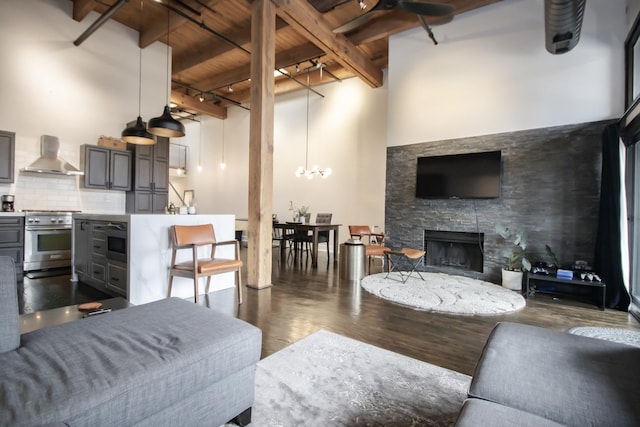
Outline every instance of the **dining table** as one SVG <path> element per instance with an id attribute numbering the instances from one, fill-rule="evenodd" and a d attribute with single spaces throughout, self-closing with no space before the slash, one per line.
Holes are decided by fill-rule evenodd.
<path id="1" fill-rule="evenodd" d="M 284 222 L 273 222 L 273 228 L 282 230 L 280 241 L 280 253 L 282 258 L 286 257 L 287 236 L 292 236 L 297 232 L 311 232 L 312 236 L 312 267 L 317 268 L 318 264 L 318 233 L 322 231 L 333 231 L 333 260 L 335 264 L 337 262 L 339 235 L 339 228 L 342 224 L 328 224 L 324 223 L 320 224 L 314 223 Z"/>

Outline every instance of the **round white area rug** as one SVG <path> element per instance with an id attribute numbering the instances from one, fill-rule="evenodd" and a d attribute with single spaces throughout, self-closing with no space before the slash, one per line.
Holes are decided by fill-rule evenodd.
<path id="1" fill-rule="evenodd" d="M 516 311 L 526 306 L 524 298 L 519 294 L 495 284 L 470 278 L 439 273 L 431 273 L 421 272 L 424 281 L 414 274 L 403 284 L 398 279 L 398 273 L 393 273 L 385 280 L 386 273 L 380 273 L 367 276 L 361 280 L 361 286 L 370 293 L 385 299 L 420 310 L 466 315 L 490 315 L 501 314 Z"/>
<path id="2" fill-rule="evenodd" d="M 572 328 L 566 331 L 572 334 L 579 335 L 611 341 L 612 341 L 637 347 L 640 347 L 640 331 L 636 331 L 620 328 L 602 327 L 582 326 Z"/>

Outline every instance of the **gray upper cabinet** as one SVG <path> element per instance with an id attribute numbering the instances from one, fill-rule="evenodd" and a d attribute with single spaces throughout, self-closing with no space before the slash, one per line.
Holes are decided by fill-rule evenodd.
<path id="1" fill-rule="evenodd" d="M 13 183 L 14 181 L 15 148 L 15 132 L 0 131 L 0 183 Z"/>
<path id="2" fill-rule="evenodd" d="M 133 190 L 127 193 L 126 204 L 126 212 L 131 213 L 165 213 L 165 208 L 168 203 L 169 177 L 169 138 L 157 137 L 156 145 L 127 145 L 133 154 L 133 175 L 134 179 Z"/>
<path id="3" fill-rule="evenodd" d="M 88 145 L 84 145 L 84 186 L 88 188 L 104 189 L 126 191 L 131 190 L 131 173 L 132 157 L 131 152 L 123 150 L 113 150 L 98 146 Z"/>

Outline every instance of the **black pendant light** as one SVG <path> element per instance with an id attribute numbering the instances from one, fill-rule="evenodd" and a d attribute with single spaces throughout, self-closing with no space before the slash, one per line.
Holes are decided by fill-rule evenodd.
<path id="1" fill-rule="evenodd" d="M 138 116 L 135 124 L 126 128 L 122 133 L 122 140 L 129 143 L 140 145 L 152 145 L 156 143 L 156 141 L 153 136 L 153 135 L 148 132 L 142 119 L 141 116 Z"/>
<path id="2" fill-rule="evenodd" d="M 148 122 L 148 131 L 156 136 L 167 137 L 181 137 L 185 136 L 185 128 L 183 124 L 171 116 L 170 108 L 168 104 L 164 108 L 163 114 L 159 117 L 153 118 Z M 170 72 L 169 68 L 170 46 L 169 42 L 170 24 L 170 10 L 167 6 L 167 80 L 169 80 Z M 169 98 L 168 87 L 167 88 L 167 102 L 169 102 Z M 170 6 L 170 0 L 167 5 Z"/>
<path id="3" fill-rule="evenodd" d="M 141 88 L 142 66 L 142 49 L 139 47 L 139 114 L 134 125 L 129 126 L 122 131 L 121 138 L 124 142 L 140 145 L 152 145 L 156 143 L 155 138 L 147 130 L 141 116 Z M 141 0 L 140 15 L 140 31 L 142 30 L 143 4 L 143 0 Z"/>

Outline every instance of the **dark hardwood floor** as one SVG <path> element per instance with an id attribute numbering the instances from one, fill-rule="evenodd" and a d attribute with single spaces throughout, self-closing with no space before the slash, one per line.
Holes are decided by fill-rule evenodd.
<path id="1" fill-rule="evenodd" d="M 375 297 L 351 282 L 340 282 L 337 265 L 327 262 L 326 252 L 319 253 L 319 267 L 314 270 L 303 255 L 302 263 L 282 262 L 274 248 L 273 275 L 273 287 L 259 290 L 244 287 L 245 302 L 237 307 L 233 289 L 215 292 L 201 298 L 201 303 L 213 309 L 234 315 L 260 328 L 263 333 L 263 358 L 320 329 L 334 332 L 430 363 L 471 375 L 486 339 L 496 322 L 513 321 L 562 330 L 581 325 L 620 327 L 640 330 L 638 322 L 627 313 L 609 309 L 602 311 L 594 305 L 541 295 L 528 299 L 526 308 L 515 313 L 497 316 L 461 316 L 438 314 L 410 309 Z M 39 310 L 78 303 L 107 297 L 82 284 L 70 284 L 68 275 L 55 278 L 25 280 L 23 298 L 29 301 L 23 305 Z M 381 271 L 381 264 L 376 264 L 372 272 Z"/>

